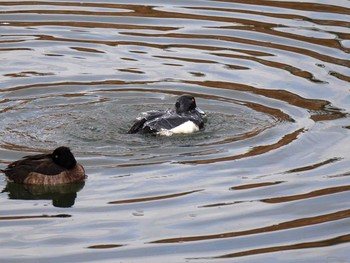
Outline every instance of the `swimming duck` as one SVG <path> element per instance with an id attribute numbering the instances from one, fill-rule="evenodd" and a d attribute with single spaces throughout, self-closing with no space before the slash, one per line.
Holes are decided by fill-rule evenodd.
<path id="1" fill-rule="evenodd" d="M 195 99 L 192 95 L 182 95 L 176 101 L 174 110 L 158 111 L 151 111 L 144 113 L 142 117 L 138 118 L 134 125 L 130 128 L 128 132 L 129 134 L 140 133 L 154 134 L 165 135 L 169 136 L 169 135 L 181 133 L 191 133 L 197 131 L 204 128 L 204 119 L 206 115 L 202 110 L 197 107 Z"/>
<path id="2" fill-rule="evenodd" d="M 84 168 L 76 162 L 76 159 L 68 147 L 57 147 L 51 154 L 43 154 L 24 156 L 22 159 L 9 164 L 5 170 L 0 170 L 5 174 L 9 181 L 11 181 L 22 184 L 39 185 L 52 185 L 72 183 L 84 180 L 86 177 Z"/>

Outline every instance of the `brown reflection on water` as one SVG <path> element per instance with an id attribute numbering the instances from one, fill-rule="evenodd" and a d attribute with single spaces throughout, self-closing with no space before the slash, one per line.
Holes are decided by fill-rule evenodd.
<path id="1" fill-rule="evenodd" d="M 111 85 L 140 84 L 149 84 L 158 82 L 156 81 L 134 81 L 132 82 L 128 81 L 128 82 L 120 80 L 107 80 L 103 81 L 91 81 L 87 82 L 79 81 L 65 81 L 53 83 L 40 83 L 24 85 L 21 85 L 10 87 L 6 89 L 1 89 L 0 92 L 5 92 L 19 90 L 30 88 L 43 87 L 61 86 L 70 85 L 92 85 L 90 86 L 98 85 Z M 115 90 L 122 91 L 123 91 L 123 89 L 117 89 Z M 138 89 L 141 90 L 143 89 Z"/>
<path id="2" fill-rule="evenodd" d="M 348 115 L 340 109 L 335 108 L 330 106 L 330 102 L 325 100 L 311 99 L 304 98 L 298 95 L 285 90 L 281 90 L 261 89 L 237 83 L 233 83 L 214 81 L 206 81 L 202 82 L 196 81 L 186 81 L 187 83 L 201 85 L 207 87 L 234 90 L 248 92 L 266 97 L 283 101 L 295 106 L 309 110 L 311 114 L 311 119 L 315 121 L 330 120 L 346 117 Z M 273 113 L 271 112 L 266 112 L 272 115 L 276 115 L 277 109 L 273 109 Z M 285 117 L 281 119 L 286 119 Z"/>
<path id="3" fill-rule="evenodd" d="M 16 73 L 4 74 L 4 76 L 13 77 L 23 77 L 40 76 L 44 76 L 55 75 L 54 73 L 46 72 L 27 71 L 22 71 L 24 72 Z"/>
<path id="4" fill-rule="evenodd" d="M 240 59 L 249 60 L 257 62 L 266 66 L 276 68 L 290 72 L 292 75 L 304 78 L 317 83 L 325 83 L 324 81 L 316 79 L 313 75 L 313 74 L 309 72 L 292 66 L 284 63 L 272 61 L 267 60 L 256 57 L 248 56 L 237 55 L 231 54 L 211 53 L 212 54 L 217 56 L 224 57 Z"/>
<path id="5" fill-rule="evenodd" d="M 123 29 L 146 30 L 150 30 L 169 31 L 179 29 L 176 27 L 159 26 L 153 25 L 139 25 L 119 24 L 115 24 L 99 22 L 81 22 L 67 21 L 63 22 L 57 21 L 48 21 L 42 22 L 38 21 L 22 22 L 16 22 L 18 21 L 13 22 L 8 22 L 11 26 L 18 27 L 25 27 L 48 26 L 60 26 L 72 28 L 76 27 L 83 28 L 102 28 Z M 84 40 L 74 39 L 67 39 L 67 41 L 88 42 Z M 14 42 L 20 42 L 16 40 L 9 40 Z M 61 40 L 59 37 L 57 40 Z M 100 43 L 104 42 L 102 40 Z M 6 40 L 2 42 L 7 42 Z"/>
<path id="6" fill-rule="evenodd" d="M 98 53 L 105 53 L 105 52 L 95 49 L 90 48 L 76 47 L 69 47 L 72 49 L 83 52 Z"/>
<path id="7" fill-rule="evenodd" d="M 343 66 L 350 67 L 350 61 L 348 60 L 337 58 L 322 54 L 318 52 L 304 48 L 269 42 L 264 42 L 256 40 L 236 37 L 218 35 L 196 34 L 195 37 L 197 39 L 205 39 L 220 40 L 228 42 L 248 44 L 256 46 L 262 46 L 278 50 L 288 51 L 293 53 L 306 55 L 308 57 L 312 57 L 321 61 Z M 127 33 L 120 33 L 122 34 L 134 36 L 155 38 L 156 37 L 162 38 L 164 37 L 182 39 L 193 39 L 195 35 L 191 34 L 186 34 L 182 33 L 182 34 L 177 33 L 159 34 L 153 34 L 137 33 L 129 32 Z M 230 50 L 229 48 L 225 50 Z"/>
<path id="8" fill-rule="evenodd" d="M 304 11 L 323 12 L 327 13 L 348 14 L 350 10 L 349 8 L 345 8 L 333 5 L 303 2 L 297 2 L 297 3 L 290 1 L 289 2 L 281 1 L 262 0 L 258 1 L 254 0 L 216 0 L 214 1 L 221 2 L 230 2 L 248 4 L 246 5 L 268 6 L 275 7 L 292 9 Z"/>
<path id="9" fill-rule="evenodd" d="M 46 9 L 42 10 L 24 10 L 4 11 L 3 14 L 20 13 L 61 14 L 72 14 L 96 16 L 111 16 L 144 17 L 175 19 L 184 19 L 233 23 L 243 25 L 234 27 L 235 30 L 241 30 L 258 32 L 281 37 L 338 49 L 346 52 L 350 52 L 350 49 L 342 46 L 337 39 L 323 39 L 312 37 L 298 35 L 274 30 L 273 27 L 279 27 L 279 24 L 269 23 L 246 19 L 236 18 L 233 13 L 247 13 L 241 10 L 229 9 L 220 9 L 210 8 L 210 10 L 232 12 L 232 17 L 179 13 L 161 10 L 156 10 L 154 6 L 116 4 L 97 3 L 70 3 L 50 2 L 45 5 L 59 6 L 96 7 L 109 9 L 128 10 L 117 12 L 96 12 L 81 10 L 61 10 L 57 9 L 51 10 Z M 330 56 L 311 50 L 294 46 L 243 38 L 220 35 L 174 33 L 162 34 L 154 34 L 134 32 L 127 32 L 119 32 L 123 34 L 146 37 L 163 37 L 185 39 L 210 39 L 221 40 L 236 43 L 242 43 L 284 50 L 313 57 L 322 61 L 350 67 L 350 61 Z M 5 22 L 13 26 L 28 26 L 51 25 L 73 27 L 89 27 L 135 29 L 148 29 L 164 31 L 172 31 L 180 28 L 173 27 L 128 25 L 119 25 L 114 23 L 68 22 L 49 21 L 45 22 L 11 22 Z M 313 11 L 326 12 L 344 14 L 348 14 L 345 10 L 340 7 L 325 5 L 320 5 L 301 3 L 288 5 L 284 2 L 272 1 L 263 1 L 269 6 L 295 9 L 306 11 L 301 6 L 307 7 L 307 10 L 312 7 L 317 7 L 321 10 L 309 9 Z M 338 21 L 327 22 L 326 25 L 350 27 L 350 23 Z M 3 5 L 28 5 L 28 2 L 4 2 Z M 291 19 L 289 14 L 285 15 L 279 14 L 278 18 Z M 192 7 L 187 9 L 207 10 L 209 8 L 201 7 Z M 258 15 L 268 16 L 272 14 L 254 12 Z M 31 5 L 39 5 L 43 3 L 32 1 Z M 315 20 L 314 23 L 325 24 L 322 20 Z M 294 74 L 302 74 L 297 70 L 293 70 Z M 310 18 L 302 18 L 300 19 L 310 21 Z M 226 29 L 231 29 L 225 26 L 219 28 Z M 343 40 L 348 38 L 342 34 Z M 254 2 L 255 5 L 263 4 Z M 252 11 L 248 11 L 248 13 L 255 13 Z M 310 80 L 315 80 L 311 76 Z M 253 4 L 253 3 L 243 3 L 246 4 Z"/>
<path id="10" fill-rule="evenodd" d="M 0 48 L 0 52 L 7 51 L 5 52 L 10 51 L 30 51 L 33 49 L 29 48 Z M 6 42 L 8 41 L 3 41 Z"/>
<path id="11" fill-rule="evenodd" d="M 317 248 L 337 245 L 339 244 L 346 243 L 350 242 L 350 234 L 346 234 L 348 235 L 344 235 L 332 238 L 319 241 L 310 242 L 298 243 L 289 245 L 281 246 L 269 247 L 256 249 L 245 251 L 238 252 L 224 255 L 215 257 L 213 258 L 228 258 L 241 257 L 245 256 L 261 254 L 282 251 L 294 250 L 298 249 Z"/>
<path id="12" fill-rule="evenodd" d="M 114 201 L 108 202 L 108 204 L 121 204 L 136 203 L 154 201 L 161 200 L 165 199 L 174 198 L 187 195 L 199 192 L 204 190 L 202 189 L 198 190 L 196 190 L 185 192 L 180 193 L 172 194 L 157 196 L 148 197 L 142 198 L 130 199 Z"/>
<path id="13" fill-rule="evenodd" d="M 283 181 L 278 181 L 274 182 L 265 182 L 261 183 L 249 184 L 242 185 L 231 187 L 230 190 L 243 190 L 255 188 L 262 187 L 270 186 L 280 184 L 285 182 Z"/>
<path id="14" fill-rule="evenodd" d="M 279 231 L 296 228 L 320 224 L 333 221 L 344 219 L 350 217 L 350 209 L 312 217 L 298 219 L 268 226 L 259 228 L 240 231 L 223 233 L 209 235 L 182 237 L 173 238 L 158 240 L 149 243 L 178 243 L 187 242 L 200 241 L 214 239 L 220 239 L 251 235 L 259 234 L 263 233 Z"/>
<path id="15" fill-rule="evenodd" d="M 97 245 L 92 245 L 87 247 L 87 248 L 92 249 L 105 249 L 116 248 L 124 246 L 125 245 L 117 244 L 101 244 Z"/>
<path id="16" fill-rule="evenodd" d="M 298 14 L 284 13 L 275 13 L 264 11 L 247 10 L 241 9 L 224 8 L 208 7 L 190 7 L 187 9 L 203 10 L 225 12 L 235 12 L 245 14 L 262 15 L 268 17 L 274 18 L 278 18 L 292 20 L 300 20 L 313 22 L 313 23 L 321 25 L 328 25 L 341 26 L 348 27 L 350 22 L 344 21 L 325 20 L 315 19 Z M 254 5 L 258 5 L 262 2 L 260 1 L 254 1 Z M 260 20 L 255 26 L 259 27 L 259 25 L 265 25 L 265 23 L 259 24 Z M 337 11 L 341 9 L 342 8 L 336 7 Z M 250 4 L 248 2 L 244 1 L 244 4 Z M 272 2 L 276 4 L 277 1 Z M 348 12 L 344 12 L 345 15 Z M 309 10 L 312 11 L 316 11 L 314 10 Z M 240 28 L 239 26 L 238 29 Z"/>
<path id="17" fill-rule="evenodd" d="M 58 214 L 56 215 L 40 215 L 22 216 L 0 216 L 0 220 L 13 220 L 26 219 L 30 219 L 47 218 L 63 218 L 72 217 L 71 215 L 67 214 Z"/>
<path id="18" fill-rule="evenodd" d="M 285 172 L 287 173 L 294 173 L 307 171 L 315 169 L 323 166 L 326 165 L 342 160 L 339 158 L 332 158 L 327 160 L 326 161 L 310 165 L 297 168 L 292 169 L 288 171 Z"/>
<path id="19" fill-rule="evenodd" d="M 263 0 L 259 1 L 253 0 L 215 0 L 219 2 L 240 3 L 248 5 L 260 6 L 266 6 L 284 8 L 304 11 L 321 12 L 330 13 L 345 14 L 349 14 L 350 10 L 349 8 L 326 4 L 310 3 L 306 3 L 300 2 L 296 3 L 292 2 L 277 1 Z M 153 6 L 139 6 L 124 4 L 97 3 L 71 2 L 55 2 L 53 1 L 44 3 L 40 1 L 17 1 L 19 2 L 11 1 L 4 1 L 0 4 L 7 6 L 28 5 L 39 6 L 43 4 L 53 6 L 66 6 L 89 7 L 102 7 L 114 9 L 122 9 L 139 10 L 140 13 L 148 13 Z M 158 10 L 153 10 L 156 12 Z"/>
<path id="20" fill-rule="evenodd" d="M 330 195 L 342 192 L 350 191 L 350 185 L 344 185 L 346 186 L 341 186 L 328 188 L 316 190 L 308 193 L 280 197 L 270 198 L 259 200 L 266 203 L 278 203 L 289 202 L 293 201 L 300 200 L 317 197 L 321 196 Z"/>
<path id="21" fill-rule="evenodd" d="M 11 143 L 8 142 L 0 144 L 0 147 L 3 149 L 10 150 L 14 150 L 22 152 L 33 152 L 34 149 L 31 149 L 33 148 L 22 145 L 18 145 Z M 43 152 L 47 151 L 47 149 L 35 149 L 36 152 Z M 7 164 L 8 164 L 12 163 L 8 161 Z M 11 109 L 12 108 L 8 109 L 11 110 Z"/>
<path id="22" fill-rule="evenodd" d="M 305 131 L 303 130 L 305 129 L 299 129 L 290 134 L 286 134 L 282 139 L 277 142 L 273 144 L 261 146 L 254 147 L 253 149 L 246 153 L 232 156 L 228 156 L 219 158 L 213 158 L 204 160 L 186 161 L 181 161 L 177 163 L 189 164 L 187 163 L 196 164 L 207 164 L 221 162 L 236 160 L 250 157 L 264 154 L 273 150 L 278 149 L 289 144 L 295 140 L 296 138 L 297 140 L 298 135 Z"/>
<path id="23" fill-rule="evenodd" d="M 345 81 L 350 82 L 350 76 L 346 76 L 342 74 L 337 72 L 331 71 L 329 74 L 341 80 Z"/>

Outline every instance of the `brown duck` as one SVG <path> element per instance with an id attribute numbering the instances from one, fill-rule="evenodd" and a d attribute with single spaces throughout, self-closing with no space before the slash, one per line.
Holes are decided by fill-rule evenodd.
<path id="1" fill-rule="evenodd" d="M 25 156 L 20 160 L 14 162 L 8 165 L 8 167 L 1 171 L 5 174 L 9 181 L 11 181 L 22 184 L 39 185 L 52 185 L 74 183 L 84 180 L 86 177 L 84 168 L 78 163 L 69 148 L 63 146 L 57 148 L 50 154 L 42 154 Z"/>

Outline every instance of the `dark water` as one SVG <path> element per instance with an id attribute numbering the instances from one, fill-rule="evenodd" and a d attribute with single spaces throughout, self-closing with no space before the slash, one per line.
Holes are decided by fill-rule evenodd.
<path id="1" fill-rule="evenodd" d="M 0 182 L 0 262 L 318 262 L 350 262 L 350 182 L 349 118 L 350 104 L 350 2 L 345 0 L 335 1 L 240 1 L 59 1 L 0 1 L 0 168 L 25 155 L 50 150 L 63 144 L 71 147 L 77 158 L 85 167 L 89 177 L 85 184 L 43 188 L 8 184 L 3 176 Z M 194 94 L 199 106 L 209 114 L 206 130 L 194 134 L 165 137 L 149 137 L 125 134 L 139 112 L 172 107 L 177 96 L 184 93 Z"/>

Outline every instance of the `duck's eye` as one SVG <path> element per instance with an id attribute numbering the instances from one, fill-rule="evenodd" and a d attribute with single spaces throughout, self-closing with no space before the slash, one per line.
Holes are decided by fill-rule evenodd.
<path id="1" fill-rule="evenodd" d="M 54 155 L 54 158 L 57 159 L 60 157 L 58 155 Z"/>
<path id="2" fill-rule="evenodd" d="M 180 107 L 180 103 L 178 102 L 176 102 L 175 107 L 178 108 Z"/>
<path id="3" fill-rule="evenodd" d="M 192 102 L 195 103 L 195 99 L 193 98 L 192 97 Z"/>

